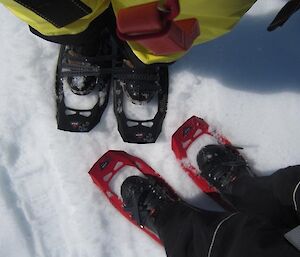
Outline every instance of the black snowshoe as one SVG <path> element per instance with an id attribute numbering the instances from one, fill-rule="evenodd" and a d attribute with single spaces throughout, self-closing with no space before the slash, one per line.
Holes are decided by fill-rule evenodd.
<path id="1" fill-rule="evenodd" d="M 124 142 L 144 144 L 145 143 L 154 143 L 158 137 L 161 131 L 163 122 L 167 111 L 168 91 L 169 82 L 168 71 L 168 64 L 156 64 L 146 65 L 137 58 L 127 43 L 119 39 L 115 33 L 112 34 L 115 44 L 115 48 L 114 55 L 117 57 L 113 63 L 114 73 L 113 71 L 112 83 L 114 103 L 114 110 L 118 125 L 118 129 Z M 143 105 L 142 108 L 146 109 L 153 104 L 153 100 L 157 100 L 155 103 L 157 110 L 153 118 L 149 119 L 131 119 L 126 111 L 126 101 L 139 105 Z"/>
<path id="2" fill-rule="evenodd" d="M 118 52 L 118 59 L 114 63 L 114 71 L 112 80 L 113 86 L 114 110 L 118 123 L 118 129 L 124 141 L 131 143 L 154 143 L 158 137 L 161 131 L 163 122 L 167 111 L 168 91 L 168 66 L 164 64 L 140 65 L 134 67 L 132 64 L 122 53 Z M 130 119 L 126 114 L 125 107 L 125 101 L 129 101 L 135 104 L 145 105 L 142 107 L 147 108 L 147 104 L 155 97 L 157 97 L 157 111 L 153 119 L 142 120 Z"/>
<path id="3" fill-rule="evenodd" d="M 232 192 L 232 186 L 242 177 L 252 177 L 254 176 L 249 167 L 246 161 L 240 154 L 237 147 L 230 145 L 207 145 L 200 150 L 197 156 L 197 161 L 201 175 L 209 184 L 217 189 L 221 194 L 225 194 L 230 195 Z"/>
<path id="4" fill-rule="evenodd" d="M 168 89 L 168 66 L 165 64 L 157 64 L 147 65 L 141 64 L 133 54 L 127 44 L 118 40 L 114 34 L 107 30 L 103 30 L 103 34 L 98 52 L 94 57 L 87 57 L 84 52 L 81 54 L 81 49 L 64 46 L 61 47 L 58 63 L 56 83 L 57 105 L 57 115 L 58 129 L 75 132 L 88 132 L 99 122 L 108 102 L 110 84 L 112 83 L 113 87 L 114 110 L 118 124 L 118 129 L 124 141 L 131 143 L 154 143 L 160 134 L 167 109 Z M 130 99 L 130 101 L 136 104 L 146 104 L 155 97 L 157 97 L 157 111 L 153 119 L 141 120 L 136 120 L 128 118 L 125 113 L 124 106 L 124 101 Z M 66 106 L 65 101 L 64 86 L 68 86 L 74 94 L 85 96 L 96 90 L 98 93 L 98 100 L 92 109 L 84 110 L 79 110 Z"/>
<path id="5" fill-rule="evenodd" d="M 131 213 L 133 219 L 142 227 L 146 227 L 156 234 L 158 234 L 156 224 L 156 220 L 161 210 L 168 207 L 169 205 L 181 201 L 178 197 L 166 184 L 157 177 L 151 176 L 142 177 L 138 176 L 129 176 L 123 183 L 121 187 L 121 194 L 123 199 L 124 207 L 125 211 Z"/>
<path id="6" fill-rule="evenodd" d="M 57 110 L 57 117 L 58 129 L 74 132 L 88 132 L 98 124 L 107 105 L 108 101 L 111 78 L 110 72 L 101 72 L 108 68 L 110 69 L 112 64 L 111 45 L 111 38 L 108 32 L 104 31 L 101 33 L 103 34 L 101 44 L 96 54 L 91 57 L 86 56 L 84 51 L 78 47 L 65 46 L 61 46 L 58 62 L 56 77 Z M 93 108 L 81 110 L 68 107 L 65 103 L 65 94 L 64 86 L 69 87 L 74 94 L 80 95 L 83 97 L 90 94 L 91 92 L 96 91 L 98 99 Z"/>

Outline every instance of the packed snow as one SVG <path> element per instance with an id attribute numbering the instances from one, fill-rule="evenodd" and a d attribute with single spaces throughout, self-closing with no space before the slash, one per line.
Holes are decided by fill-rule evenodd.
<path id="1" fill-rule="evenodd" d="M 137 145 L 124 143 L 118 133 L 111 100 L 100 122 L 91 132 L 81 134 L 64 132 L 56 129 L 56 111 L 54 82 L 59 46 L 39 39 L 30 33 L 27 26 L 10 14 L 4 7 L 0 6 L 0 74 L 0 218 L 0 255 L 7 257 L 141 257 L 164 257 L 165 253 L 163 248 L 124 219 L 108 202 L 89 177 L 88 172 L 97 159 L 110 149 L 126 151 L 143 159 L 153 168 L 187 201 L 208 209 L 210 200 L 205 197 L 182 170 L 171 150 L 171 136 L 182 123 L 193 115 L 201 117 L 214 126 L 236 145 L 244 147 L 243 154 L 258 175 L 268 175 L 280 168 L 300 163 L 300 71 L 300 36 L 299 32 L 300 12 L 296 14 L 281 28 L 271 33 L 267 32 L 266 28 L 285 1 L 275 0 L 260 0 L 230 33 L 214 41 L 195 47 L 183 58 L 170 68 L 170 88 L 168 110 L 161 135 L 155 144 Z M 139 113 L 140 109 L 135 106 L 132 113 Z M 119 178 L 115 187 L 117 191 L 121 182 Z M 195 162 L 195 156 L 188 156 Z"/>

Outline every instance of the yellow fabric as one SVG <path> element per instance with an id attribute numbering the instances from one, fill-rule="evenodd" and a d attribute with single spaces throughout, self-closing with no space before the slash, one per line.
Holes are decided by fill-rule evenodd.
<path id="1" fill-rule="evenodd" d="M 214 39 L 230 31 L 234 26 L 256 1 L 257 0 L 179 0 L 180 6 L 180 13 L 176 20 L 179 20 L 189 18 L 197 18 L 200 28 L 200 36 L 195 41 L 193 45 L 195 45 L 209 41 Z M 171 62 L 176 60 L 186 53 L 179 53 L 167 56 L 156 56 L 152 54 L 144 48 L 133 42 L 128 42 L 135 55 L 142 61 L 147 64 L 158 62 Z M 115 13 L 117 13 L 119 9 L 141 4 L 151 2 L 153 2 L 153 0 L 144 1 L 146 0 L 111 0 Z"/>
<path id="2" fill-rule="evenodd" d="M 92 13 L 91 13 L 72 23 L 62 28 L 57 28 L 53 25 L 33 12 L 14 1 L 10 0 L 0 0 L 0 4 L 1 2 L 6 7 L 16 16 L 44 35 L 49 36 L 55 36 L 62 35 L 75 34 L 79 33 L 83 31 L 87 28 L 91 21 L 97 17 L 109 6 L 110 2 L 109 0 L 82 0 L 83 4 L 84 3 L 92 9 Z"/>
<path id="3" fill-rule="evenodd" d="M 180 15 L 175 19 L 179 20 L 189 18 L 197 18 L 200 28 L 200 36 L 195 40 L 194 45 L 200 44 L 216 38 L 230 31 L 247 11 L 257 0 L 179 0 L 180 4 Z M 70 34 L 76 34 L 86 29 L 90 22 L 104 11 L 109 6 L 110 0 L 81 0 L 93 10 L 92 13 L 62 28 L 57 28 L 31 11 L 25 8 L 14 1 L 10 0 L 0 0 L 0 3 L 2 3 L 18 17 L 43 34 L 47 36 Z M 166 56 L 155 56 L 141 46 L 133 42 L 128 42 L 135 55 L 143 62 L 147 64 L 158 62 L 171 62 L 176 60 L 186 53 L 179 53 Z M 119 9 L 151 2 L 154 0 L 111 0 L 115 13 L 117 13 Z"/>

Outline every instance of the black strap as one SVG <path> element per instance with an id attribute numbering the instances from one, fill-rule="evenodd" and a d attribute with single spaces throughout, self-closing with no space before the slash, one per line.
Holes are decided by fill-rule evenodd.
<path id="1" fill-rule="evenodd" d="M 112 55 L 106 55 L 99 57 L 90 57 L 74 56 L 68 55 L 69 63 L 63 62 L 62 66 L 62 70 L 61 72 L 62 76 L 90 76 L 113 75 L 116 79 L 127 80 L 131 80 L 154 81 L 159 80 L 159 75 L 156 70 L 149 68 L 135 68 L 133 69 L 121 66 L 122 67 L 104 68 L 102 67 L 101 63 L 107 61 L 111 60 L 116 57 Z M 82 64 L 87 62 L 91 63 L 91 65 L 87 65 L 83 66 Z M 157 85 L 156 87 L 151 87 L 157 91 L 159 88 Z M 96 65 L 92 65 L 92 63 L 97 63 Z"/>
<path id="2" fill-rule="evenodd" d="M 268 31 L 272 31 L 276 29 L 280 26 L 283 26 L 286 21 L 297 11 L 300 9 L 300 0 L 290 0 L 279 12 L 276 16 L 275 18 L 268 27 L 267 29 Z"/>
<path id="3" fill-rule="evenodd" d="M 79 0 L 21 0 L 13 0 L 26 8 L 32 11 L 55 26 L 55 27 L 60 28 L 65 26 L 91 13 L 92 9 L 81 1 Z"/>

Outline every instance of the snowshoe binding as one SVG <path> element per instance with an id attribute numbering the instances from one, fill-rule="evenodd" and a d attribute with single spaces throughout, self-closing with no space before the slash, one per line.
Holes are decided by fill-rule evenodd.
<path id="1" fill-rule="evenodd" d="M 89 172 L 91 177 L 94 182 L 114 207 L 129 221 L 141 229 L 158 243 L 161 243 L 156 230 L 154 222 L 155 216 L 158 212 L 160 207 L 158 205 L 165 202 L 179 201 L 179 198 L 167 183 L 161 178 L 157 172 L 141 159 L 122 151 L 114 151 L 110 150 L 103 155 L 93 166 Z M 126 168 L 133 168 L 138 172 L 139 176 L 130 176 L 124 180 L 121 189 L 121 195 L 119 196 L 114 190 L 111 183 L 119 175 L 126 173 Z"/>
<path id="2" fill-rule="evenodd" d="M 179 201 L 179 198 L 175 196 L 173 192 L 168 187 L 164 182 L 157 177 L 153 176 L 142 177 L 138 176 L 129 176 L 123 183 L 121 187 L 121 194 L 123 199 L 124 207 L 125 211 L 129 212 L 134 220 L 136 220 L 137 224 L 143 227 L 145 226 L 157 235 L 158 235 L 158 232 L 156 224 L 156 218 L 160 211 L 162 209 L 175 202 Z"/>
<path id="3" fill-rule="evenodd" d="M 115 115 L 118 123 L 118 129 L 124 142 L 144 144 L 145 143 L 154 143 L 160 134 L 167 109 L 168 93 L 168 66 L 165 64 L 158 64 L 146 65 L 135 61 L 132 53 L 124 55 L 122 43 L 118 43 L 122 46 L 119 49 L 115 48 L 115 53 L 118 57 L 115 61 L 113 65 L 114 70 L 112 80 L 113 94 Z M 135 104 L 143 105 L 144 108 L 148 108 L 148 103 L 155 97 L 157 97 L 157 111 L 153 119 L 141 120 L 128 118 L 125 109 L 125 101 L 129 101 Z M 125 51 L 129 52 L 128 47 Z"/>
<path id="4" fill-rule="evenodd" d="M 209 184 L 217 189 L 221 194 L 225 194 L 229 195 L 232 194 L 232 188 L 235 182 L 236 182 L 242 177 L 254 177 L 245 159 L 241 155 L 238 151 L 238 149 L 242 149 L 231 145 L 207 145 L 200 150 L 197 156 L 197 161 L 201 175 Z"/>
<path id="5" fill-rule="evenodd" d="M 167 109 L 168 89 L 168 70 L 167 66 L 154 65 L 146 68 L 136 68 L 132 69 L 125 67 L 122 73 L 114 74 L 113 79 L 114 110 L 118 123 L 118 129 L 124 141 L 130 143 L 154 143 L 160 134 Z M 131 102 L 135 104 L 146 104 L 155 96 L 157 96 L 158 102 L 157 112 L 153 119 L 141 120 L 132 119 L 128 118 L 124 110 L 124 101 L 130 99 Z"/>
<path id="6" fill-rule="evenodd" d="M 222 197 L 221 197 L 219 189 L 214 186 L 214 183 L 210 183 L 210 180 L 207 180 L 205 176 L 202 175 L 201 165 L 197 167 L 196 154 L 197 156 L 198 151 L 208 144 L 231 145 L 230 141 L 211 126 L 204 120 L 195 116 L 193 116 L 183 123 L 172 136 L 172 149 L 183 170 L 189 175 L 194 182 L 200 189 L 214 200 L 225 209 L 230 211 L 234 211 L 235 209 L 231 203 Z M 189 156 L 189 151 L 195 146 L 199 147 L 195 152 L 195 156 Z"/>
<path id="7" fill-rule="evenodd" d="M 111 39 L 109 33 L 104 30 L 100 47 L 95 55 L 91 57 L 85 55 L 85 51 L 79 47 L 65 46 L 61 46 L 58 62 L 56 77 L 57 112 L 57 117 L 58 129 L 73 132 L 88 132 L 98 124 L 107 105 L 108 101 L 111 76 L 108 71 L 107 73 L 101 71 L 111 67 L 112 63 L 111 48 Z M 98 100 L 94 106 L 90 109 L 77 109 L 68 107 L 65 102 L 65 86 L 68 86 L 74 94 L 79 95 L 83 97 L 88 95 L 92 92 L 96 92 Z"/>

